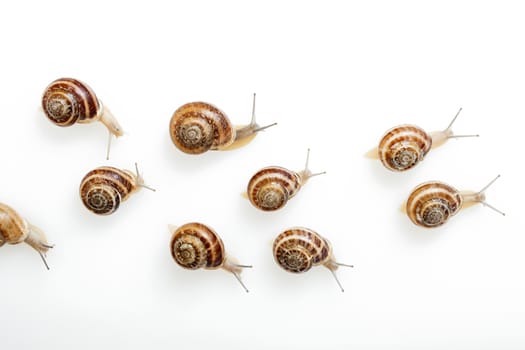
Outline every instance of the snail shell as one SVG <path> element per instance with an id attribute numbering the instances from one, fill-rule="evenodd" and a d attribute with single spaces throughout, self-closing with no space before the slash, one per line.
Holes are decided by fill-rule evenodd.
<path id="1" fill-rule="evenodd" d="M 224 245 L 218 234 L 211 228 L 201 223 L 193 222 L 177 227 L 169 226 L 172 233 L 170 244 L 171 255 L 177 264 L 186 269 L 194 270 L 202 268 L 205 269 L 216 269 L 221 268 L 233 274 L 246 292 L 249 292 L 239 276 L 243 268 L 252 267 L 248 265 L 238 265 L 232 258 L 227 256 L 224 249 Z"/>
<path id="2" fill-rule="evenodd" d="M 426 155 L 430 150 L 432 146 L 432 137 L 422 129 L 414 125 L 401 125 L 388 130 L 382 138 L 378 146 L 379 158 L 384 166 L 388 169 L 394 171 L 404 171 L 410 169 L 423 160 Z"/>
<path id="3" fill-rule="evenodd" d="M 243 146 L 251 141 L 259 131 L 263 130 L 277 124 L 275 123 L 261 127 L 255 122 L 255 93 L 253 99 L 252 118 L 250 124 L 244 126 L 234 127 L 225 113 L 215 106 L 205 102 L 194 102 L 186 104 L 178 108 L 171 117 L 169 128 L 170 136 L 174 145 L 182 151 L 189 154 L 200 154 L 210 150 L 231 150 Z"/>
<path id="4" fill-rule="evenodd" d="M 459 191 L 450 185 L 437 181 L 422 183 L 414 189 L 407 200 L 406 207 L 407 214 L 413 223 L 419 226 L 428 227 L 437 227 L 446 223 L 450 217 L 454 216 L 462 207 L 463 203 L 463 198 Z"/>
<path id="5" fill-rule="evenodd" d="M 118 136 L 123 136 L 122 128 L 114 117 L 109 111 L 100 101 L 92 89 L 85 83 L 73 78 L 60 78 L 49 84 L 44 91 L 42 98 L 42 108 L 47 118 L 56 125 L 64 127 L 73 125 L 75 123 L 90 123 L 96 121 L 100 121 L 107 127 L 111 134 Z"/>
<path id="6" fill-rule="evenodd" d="M 94 213 L 100 215 L 109 215 L 116 211 L 119 207 L 121 202 L 126 200 L 130 195 L 144 186 L 142 177 L 138 173 L 134 174 L 128 170 L 123 170 L 108 166 L 102 166 L 88 172 L 81 181 L 80 188 L 80 196 L 85 207 Z"/>
<path id="7" fill-rule="evenodd" d="M 272 166 L 263 168 L 254 174 L 250 180 L 247 187 L 247 194 L 249 199 L 253 206 L 265 211 L 273 211 L 282 208 L 287 202 L 291 198 L 295 195 L 303 184 L 303 180 L 300 174 L 278 166 Z"/>
<path id="8" fill-rule="evenodd" d="M 460 210 L 471 206 L 480 203 L 504 216 L 504 213 L 486 202 L 486 198 L 485 191 L 501 176 L 498 175 L 479 191 L 459 191 L 453 187 L 445 183 L 437 181 L 426 182 L 419 185 L 412 191 L 406 203 L 405 208 L 407 214 L 413 223 L 419 226 L 429 228 L 441 226 L 445 223 Z"/>
<path id="9" fill-rule="evenodd" d="M 99 118 L 101 109 L 101 104 L 92 89 L 84 83 L 78 80 L 71 78 L 62 78 L 54 81 L 45 89 L 42 99 L 42 103 L 43 109 L 47 117 L 54 123 L 59 126 L 70 126 L 77 122 L 82 123 L 86 123 Z"/>
<path id="10" fill-rule="evenodd" d="M 273 252 L 275 260 L 280 267 L 290 272 L 297 273 L 307 272 L 313 266 L 326 263 L 331 256 L 331 248 L 329 243 L 322 237 L 314 231 L 306 228 L 296 227 L 287 230 L 278 235 L 274 241 L 273 246 Z"/>
<path id="11" fill-rule="evenodd" d="M 231 145 L 235 139 L 235 131 L 231 123 L 226 114 L 212 104 L 201 102 L 192 102 L 182 106 L 175 111 L 170 122 L 170 134 L 172 141 L 176 147 L 186 153 L 193 154 L 200 154 L 210 150 L 214 150 Z"/>
<path id="12" fill-rule="evenodd" d="M 308 148 L 305 168 L 301 171 L 297 172 L 289 170 L 285 168 L 277 166 L 266 167 L 256 172 L 249 181 L 247 188 L 246 195 L 253 206 L 264 211 L 273 211 L 284 207 L 288 200 L 295 196 L 300 189 L 311 177 L 323 174 L 326 172 L 312 173 L 308 167 L 310 150 Z"/>
<path id="13" fill-rule="evenodd" d="M 462 109 L 460 108 L 446 129 L 428 133 L 419 127 L 412 125 L 401 125 L 388 130 L 382 138 L 377 148 L 365 153 L 368 158 L 379 158 L 384 166 L 391 171 L 404 171 L 412 168 L 421 162 L 430 150 L 440 146 L 446 142 L 450 138 L 477 137 L 477 134 L 467 135 L 455 135 L 451 128 L 456 120 Z"/>
<path id="14" fill-rule="evenodd" d="M 310 229 L 302 227 L 293 227 L 279 234 L 275 239 L 273 245 L 273 253 L 275 261 L 280 267 L 289 272 L 296 273 L 302 273 L 307 271 L 313 266 L 322 265 L 330 270 L 341 290 L 345 292 L 335 273 L 339 266 L 353 267 L 353 266 L 340 263 L 334 260 L 331 246 L 327 239 Z"/>
<path id="15" fill-rule="evenodd" d="M 176 229 L 173 234 L 170 245 L 172 256 L 176 263 L 182 267 L 188 269 L 197 269 L 201 268 L 208 269 L 217 269 L 225 262 L 225 256 L 224 245 L 221 239 L 214 230 L 203 224 L 194 222 L 186 224 Z"/>
<path id="16" fill-rule="evenodd" d="M 39 253 L 47 269 L 49 268 L 45 259 L 45 254 L 52 246 L 48 243 L 45 235 L 42 230 L 23 219 L 16 211 L 6 204 L 0 203 L 0 247 L 6 243 L 13 244 L 18 244 L 24 242 L 29 245 Z"/>

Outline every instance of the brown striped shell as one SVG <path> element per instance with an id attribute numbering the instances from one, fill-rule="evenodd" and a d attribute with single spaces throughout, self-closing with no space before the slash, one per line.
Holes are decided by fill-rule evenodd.
<path id="1" fill-rule="evenodd" d="M 111 214 L 117 210 L 121 202 L 126 200 L 132 193 L 139 189 L 142 182 L 139 177 L 127 170 L 123 170 L 108 166 L 102 166 L 88 172 L 81 181 L 80 188 L 80 197 L 85 207 L 94 213 L 100 215 L 107 215 Z"/>
<path id="2" fill-rule="evenodd" d="M 275 238 L 273 245 L 273 255 L 278 265 L 289 272 L 298 273 L 306 272 L 313 266 L 326 263 L 331 258 L 331 248 L 327 240 L 314 231 L 307 228 L 297 227 L 286 230 Z"/>
<path id="3" fill-rule="evenodd" d="M 463 198 L 459 191 L 451 186 L 441 182 L 435 181 L 422 183 L 414 189 L 407 200 L 406 207 L 407 214 L 413 223 L 417 225 L 429 228 L 441 226 L 451 217 L 455 215 L 461 208 L 463 203 Z"/>
<path id="4" fill-rule="evenodd" d="M 23 242 L 27 238 L 29 230 L 28 224 L 15 210 L 8 206 L 4 204 L 0 203 L 0 241 L 6 243 L 15 244 Z"/>
<path id="5" fill-rule="evenodd" d="M 178 149 L 186 153 L 193 154 L 200 154 L 210 150 L 216 150 L 231 145 L 234 141 L 236 136 L 236 132 L 226 114 L 212 104 L 201 102 L 192 102 L 182 106 L 175 111 L 170 121 L 170 134 L 172 141 Z"/>
<path id="6" fill-rule="evenodd" d="M 177 264 L 186 269 L 197 269 L 201 268 L 208 269 L 216 269 L 221 267 L 226 259 L 223 242 L 216 232 L 212 229 L 204 224 L 194 222 L 183 225 L 177 228 L 173 233 L 170 244 L 171 255 Z"/>
<path id="7" fill-rule="evenodd" d="M 12 208 L 6 204 L 0 203 L 0 247 L 6 243 L 13 244 L 18 244 L 23 242 L 27 244 L 37 251 L 41 257 L 47 269 L 49 269 L 45 258 L 45 254 L 52 246 L 48 243 L 45 235 L 42 230 L 28 222 L 23 218 Z"/>
<path id="8" fill-rule="evenodd" d="M 253 175 L 248 184 L 247 189 L 247 194 L 250 201 L 255 207 L 265 211 L 271 211 L 280 209 L 286 204 L 288 200 L 294 196 L 300 188 L 302 184 L 301 176 L 297 173 L 281 167 L 276 166 L 272 166 L 261 169 Z"/>
<path id="9" fill-rule="evenodd" d="M 405 171 L 415 166 L 422 161 L 431 148 L 432 144 L 432 137 L 419 127 L 412 125 L 400 125 L 387 131 L 381 140 L 378 147 L 379 158 L 386 168 L 393 171 Z"/>
<path id="10" fill-rule="evenodd" d="M 70 126 L 77 122 L 82 123 L 90 122 L 99 118 L 101 114 L 101 104 L 92 89 L 86 84 L 76 79 L 70 78 L 61 78 L 54 81 L 46 87 L 42 97 L 42 106 L 46 116 L 54 123 L 59 126 Z"/>

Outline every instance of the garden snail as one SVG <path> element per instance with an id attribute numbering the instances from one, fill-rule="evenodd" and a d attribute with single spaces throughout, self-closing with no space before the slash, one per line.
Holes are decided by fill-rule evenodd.
<path id="1" fill-rule="evenodd" d="M 83 203 L 87 209 L 96 214 L 101 215 L 109 215 L 116 211 L 119 207 L 120 203 L 128 199 L 130 195 L 144 187 L 154 191 L 155 190 L 145 185 L 143 179 L 138 170 L 137 164 L 135 164 L 136 172 L 135 174 L 128 170 L 123 170 L 108 166 L 102 166 L 88 172 L 81 181 L 80 188 L 80 196 Z"/>
<path id="2" fill-rule="evenodd" d="M 168 225 L 172 235 L 170 245 L 171 255 L 177 264 L 186 269 L 194 270 L 199 268 L 210 269 L 216 269 L 221 268 L 233 274 L 247 293 L 248 290 L 240 278 L 240 274 L 243 268 L 250 268 L 253 266 L 237 264 L 231 257 L 226 255 L 223 242 L 215 231 L 202 223 L 192 222 L 183 225 L 179 227 Z"/>
<path id="3" fill-rule="evenodd" d="M 381 140 L 378 147 L 368 152 L 366 156 L 370 158 L 379 158 L 384 166 L 389 170 L 394 171 L 404 171 L 412 168 L 422 161 L 430 150 L 441 145 L 451 138 L 472 137 L 476 137 L 480 135 L 454 135 L 451 128 L 460 113 L 461 107 L 446 129 L 429 133 L 426 132 L 418 126 L 406 124 L 397 126 L 387 131 Z"/>
<path id="4" fill-rule="evenodd" d="M 503 215 L 505 214 L 487 203 L 485 202 L 485 190 L 501 176 L 499 175 L 479 191 L 459 191 L 450 185 L 437 181 L 426 182 L 419 185 L 412 191 L 406 203 L 405 209 L 408 216 L 413 223 L 421 227 L 431 228 L 440 226 L 444 224 L 461 209 L 469 207 L 475 204 L 480 203 L 490 208 Z"/>
<path id="5" fill-rule="evenodd" d="M 255 137 L 258 132 L 277 124 L 275 123 L 261 127 L 256 123 L 255 116 L 255 93 L 253 96 L 252 119 L 249 125 L 238 127 L 234 127 L 225 113 L 213 105 L 205 102 L 194 102 L 185 104 L 177 109 L 172 116 L 169 126 L 169 130 L 172 141 L 177 148 L 186 153 L 191 154 L 200 154 L 210 150 L 230 150 L 240 147 L 249 142 Z"/>
<path id="6" fill-rule="evenodd" d="M 308 169 L 309 155 L 310 150 L 308 148 L 305 167 L 302 171 L 296 172 L 277 166 L 265 167 L 254 174 L 251 178 L 247 186 L 247 190 L 246 194 L 252 205 L 264 211 L 273 211 L 282 208 L 300 189 L 307 181 L 311 177 L 323 174 L 326 172 L 313 173 Z"/>
<path id="7" fill-rule="evenodd" d="M 302 227 L 295 227 L 286 230 L 278 235 L 275 239 L 273 245 L 273 253 L 276 263 L 285 270 L 294 273 L 300 273 L 308 271 L 312 266 L 323 265 L 331 271 L 337 283 L 343 292 L 345 292 L 335 273 L 339 266 L 353 267 L 353 265 L 343 264 L 335 261 L 333 255 L 331 246 L 328 240 L 324 238 L 314 231 L 310 229 Z"/>
<path id="8" fill-rule="evenodd" d="M 73 125 L 75 123 L 89 123 L 99 121 L 103 123 L 109 131 L 109 135 L 107 153 L 107 158 L 109 158 L 109 151 L 111 139 L 111 135 L 118 137 L 123 135 L 122 129 L 116 119 L 97 97 L 91 88 L 86 84 L 76 79 L 70 78 L 61 78 L 54 81 L 47 86 L 42 97 L 42 107 L 45 114 L 50 121 L 59 126 L 65 127 Z"/>
<path id="9" fill-rule="evenodd" d="M 25 242 L 38 252 L 48 270 L 50 270 L 45 258 L 45 253 L 52 247 L 48 242 L 42 230 L 26 221 L 13 209 L 7 205 L 0 203 L 0 247 L 2 247 L 5 243 L 14 244 Z"/>

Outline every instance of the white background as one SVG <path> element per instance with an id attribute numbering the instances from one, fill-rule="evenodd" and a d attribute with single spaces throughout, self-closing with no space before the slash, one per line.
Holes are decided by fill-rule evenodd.
<path id="1" fill-rule="evenodd" d="M 0 200 L 43 229 L 55 247 L 47 256 L 51 271 L 46 271 L 37 254 L 28 245 L 5 245 L 0 251 L 0 348 L 5 349 L 142 349 L 195 348 L 266 349 L 274 347 L 392 349 L 523 349 L 525 345 L 525 238 L 522 226 L 523 198 L 522 145 L 525 83 L 524 14 L 519 1 L 296 1 L 195 1 L 189 2 L 29 1 L 3 2 L 0 6 L 0 140 L 2 155 Z M 217 104 L 236 125 L 249 122 L 252 92 L 257 92 L 257 113 L 259 124 L 279 122 L 242 149 L 190 157 L 175 149 L 168 135 L 168 122 L 174 110 L 186 102 L 201 100 Z M 114 141 L 110 161 L 105 161 L 106 129 L 99 123 L 62 128 L 52 125 L 40 111 L 40 97 L 48 82 L 67 75 L 87 82 L 123 125 L 127 135 Z M 442 228 L 428 231 L 414 226 L 398 209 L 412 188 L 425 180 L 440 179 L 460 189 L 479 189 L 500 172 L 501 178 L 487 192 L 488 201 L 507 213 L 506 218 L 480 205 L 461 212 Z M 392 173 L 363 156 L 390 126 L 412 122 L 430 131 L 445 128 L 460 106 L 464 109 L 454 127 L 455 133 L 480 133 L 480 138 L 453 140 L 430 153 L 423 164 L 407 173 Z M 186 271 L 177 266 L 170 257 L 168 223 L 179 224 L 197 220 L 212 226 L 222 237 L 228 251 L 242 263 L 255 265 L 241 275 L 250 292 L 246 294 L 231 274 L 223 271 Z M 287 273 L 273 262 L 271 242 L 281 230 L 298 225 L 312 228 L 329 239 L 339 260 L 356 266 L 337 270 L 346 291 L 342 294 L 328 270 L 319 266 L 300 276 Z M 140 191 L 110 217 L 97 217 L 81 206 L 77 185 L 87 171 L 102 164 L 132 169 L 138 161 L 146 180 L 158 192 Z M 311 169 L 328 173 L 311 180 L 283 210 L 273 213 L 258 212 L 241 195 L 251 175 L 262 166 L 281 165 L 297 171 L 302 168 L 307 148 L 311 148 Z"/>

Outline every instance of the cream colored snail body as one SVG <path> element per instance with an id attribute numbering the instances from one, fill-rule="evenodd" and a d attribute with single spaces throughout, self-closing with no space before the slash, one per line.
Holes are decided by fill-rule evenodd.
<path id="1" fill-rule="evenodd" d="M 417 225 L 422 227 L 429 228 L 438 227 L 446 223 L 452 217 L 458 213 L 461 209 L 469 207 L 475 204 L 480 203 L 494 210 L 503 215 L 505 214 L 485 202 L 485 191 L 499 176 L 499 175 L 482 189 L 476 192 L 472 191 L 459 191 L 453 187 L 445 183 L 437 181 L 426 182 L 419 185 L 413 190 L 409 196 L 404 209 L 412 222 Z"/>
<path id="2" fill-rule="evenodd" d="M 262 127 L 257 124 L 255 120 L 255 93 L 253 99 L 252 119 L 251 123 L 245 126 L 238 127 L 234 127 L 225 113 L 215 106 L 205 102 L 196 102 L 188 103 L 178 108 L 174 113 L 170 121 L 169 128 L 170 136 L 175 146 L 182 151 L 189 154 L 200 154 L 210 150 L 231 150 L 242 146 L 249 142 L 255 137 L 258 132 L 276 124 L 276 123 Z"/>
<path id="3" fill-rule="evenodd" d="M 102 103 L 88 85 L 81 81 L 73 78 L 61 78 L 54 81 L 47 86 L 42 97 L 42 107 L 45 114 L 50 121 L 59 126 L 64 127 L 70 126 L 76 123 L 89 123 L 99 121 L 105 125 L 109 131 L 109 138 L 107 152 L 107 159 L 109 155 L 111 135 L 118 137 L 123 135 L 122 129 L 118 122 L 108 109 Z"/>
<path id="4" fill-rule="evenodd" d="M 335 273 L 339 266 L 353 267 L 353 266 L 340 263 L 335 261 L 329 241 L 314 231 L 310 229 L 302 227 L 293 227 L 279 234 L 275 239 L 273 245 L 273 253 L 275 261 L 280 267 L 289 272 L 296 273 L 302 273 L 308 271 L 312 266 L 322 265 L 329 269 L 332 273 L 337 283 L 343 292 L 345 292 Z"/>
<path id="5" fill-rule="evenodd" d="M 108 166 L 102 166 L 88 172 L 84 177 L 81 182 L 79 191 L 81 199 L 85 207 L 92 212 L 99 215 L 108 215 L 114 213 L 119 207 L 121 202 L 125 201 L 134 193 L 144 187 L 154 191 L 153 189 L 145 185 L 142 177 L 139 172 L 135 163 L 136 173 Z"/>
<path id="6" fill-rule="evenodd" d="M 393 171 L 405 171 L 414 167 L 422 161 L 430 150 L 441 145 L 451 138 L 471 137 L 480 135 L 454 135 L 451 128 L 462 109 L 461 107 L 447 128 L 441 131 L 437 131 L 428 133 L 419 127 L 414 125 L 406 124 L 397 126 L 387 131 L 380 141 L 378 147 L 370 151 L 366 155 L 370 158 L 379 158 L 386 169 Z"/>
<path id="7" fill-rule="evenodd" d="M 294 197 L 300 189 L 307 181 L 311 177 L 326 173 L 324 172 L 314 174 L 308 169 L 309 155 L 309 149 L 304 170 L 298 172 L 292 171 L 282 167 L 276 166 L 271 166 L 261 169 L 254 174 L 248 182 L 246 194 L 252 205 L 257 208 L 264 211 L 275 211 L 285 206 L 288 200 Z"/>
<path id="8" fill-rule="evenodd" d="M 242 268 L 248 268 L 252 266 L 237 264 L 234 259 L 228 256 L 225 251 L 223 242 L 217 233 L 211 228 L 201 223 L 193 222 L 177 227 L 169 225 L 170 232 L 172 233 L 170 244 L 171 255 L 177 264 L 186 269 L 194 270 L 202 268 L 205 269 L 217 269 L 221 268 L 233 274 L 247 293 L 248 290 L 241 280 L 240 275 Z"/>
<path id="9" fill-rule="evenodd" d="M 0 203 L 0 248 L 6 243 L 14 245 L 24 242 L 29 245 L 38 252 L 47 269 L 50 270 L 45 258 L 46 253 L 52 246 L 47 241 L 46 237 L 42 230 L 28 222 L 23 218 L 13 209 L 6 204 Z"/>

